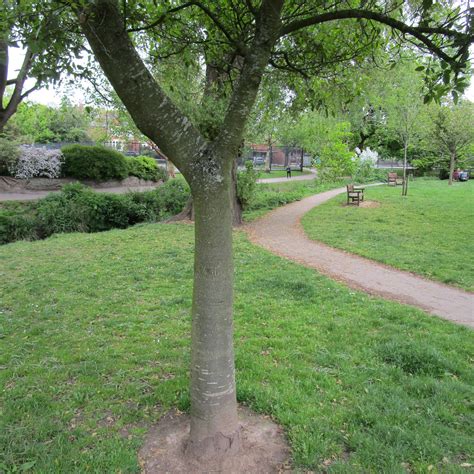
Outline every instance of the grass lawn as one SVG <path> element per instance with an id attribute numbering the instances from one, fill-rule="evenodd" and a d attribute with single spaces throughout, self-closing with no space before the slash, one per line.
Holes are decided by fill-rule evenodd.
<path id="1" fill-rule="evenodd" d="M 401 197 L 401 187 L 380 186 L 366 189 L 366 199 L 376 201 L 382 204 L 377 208 L 357 208 L 357 206 L 345 206 L 346 196 L 342 195 L 314 209 L 303 218 L 303 226 L 309 237 L 339 248 L 409 271 L 472 291 L 474 290 L 474 181 L 455 183 L 450 188 L 445 180 L 419 180 L 410 181 L 408 197 Z"/>
<path id="2" fill-rule="evenodd" d="M 0 247 L 0 277 L 3 285 L 0 300 L 0 380 L 1 387 L 0 472 L 140 472 L 136 456 L 148 427 L 173 406 L 189 409 L 188 380 L 193 243 L 193 226 L 152 224 L 102 233 L 58 235 L 43 241 L 14 243 Z M 466 472 L 462 466 L 474 462 L 474 422 L 472 404 L 474 397 L 474 340 L 472 331 L 424 314 L 418 310 L 352 291 L 312 271 L 272 255 L 250 244 L 241 233 L 236 233 L 236 269 L 235 334 L 238 400 L 255 410 L 270 415 L 286 429 L 296 469 L 337 472 Z"/>
<path id="3" fill-rule="evenodd" d="M 266 179 L 286 177 L 286 169 L 275 169 L 268 173 L 263 170 L 258 170 L 258 176 L 256 176 L 260 179 Z M 304 175 L 311 174 L 311 172 L 307 170 L 303 170 L 303 172 L 302 172 L 298 170 L 292 170 L 292 177 L 294 177 Z"/>
<path id="4" fill-rule="evenodd" d="M 303 199 L 305 197 L 339 187 L 344 185 L 346 181 L 343 180 L 331 182 L 321 182 L 317 180 L 299 181 L 291 181 L 275 183 L 261 183 L 257 185 L 255 196 L 248 209 L 245 210 L 243 215 L 244 221 L 249 222 L 258 218 L 270 210 L 288 203 Z"/>

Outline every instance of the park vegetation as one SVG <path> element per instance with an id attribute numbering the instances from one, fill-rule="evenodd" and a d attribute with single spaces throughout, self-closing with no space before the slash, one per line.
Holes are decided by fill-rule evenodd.
<path id="1" fill-rule="evenodd" d="M 108 80 L 140 131 L 160 148 L 181 171 L 190 187 L 195 213 L 195 241 L 190 368 L 190 435 L 185 455 L 195 458 L 204 454 L 225 456 L 239 445 L 240 436 L 237 409 L 233 339 L 233 289 L 234 275 L 232 241 L 233 204 L 236 198 L 235 159 L 238 155 L 265 77 L 272 79 L 272 72 L 282 71 L 281 82 L 291 94 L 309 97 L 303 89 L 308 83 L 331 94 L 331 83 L 325 78 L 339 75 L 342 69 L 360 64 L 373 65 L 373 56 L 393 45 L 403 51 L 408 41 L 422 52 L 420 61 L 432 55 L 434 66 L 425 69 L 427 98 L 441 98 L 450 90 L 457 92 L 464 88 L 471 34 L 467 11 L 431 1 L 413 2 L 392 8 L 385 2 L 374 0 L 356 4 L 337 1 L 328 6 L 317 1 L 263 0 L 259 2 L 188 2 L 170 6 L 153 2 L 119 2 L 115 0 L 100 0 L 93 2 L 54 2 L 57 24 L 80 42 L 85 40 Z M 12 12 L 14 16 L 29 15 L 31 29 L 44 28 L 51 10 L 51 2 L 38 1 Z M 321 152 L 341 152 L 342 148 L 329 144 Z M 30 6 L 45 12 L 31 17 Z M 198 90 L 194 101 L 185 96 Z M 65 49 L 69 54 L 74 48 L 66 43 Z M 31 36 L 25 27 L 25 43 Z M 187 67 L 187 75 L 175 74 Z M 177 58 L 180 65 L 174 68 L 172 61 Z M 200 65 L 203 73 L 195 74 Z"/>

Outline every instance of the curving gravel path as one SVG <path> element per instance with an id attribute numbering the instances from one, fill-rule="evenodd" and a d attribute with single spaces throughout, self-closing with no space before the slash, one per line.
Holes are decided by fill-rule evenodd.
<path id="1" fill-rule="evenodd" d="M 390 267 L 328 246 L 311 240 L 305 235 L 300 222 L 301 217 L 311 209 L 346 191 L 344 187 L 309 197 L 277 209 L 258 220 L 245 226 L 251 241 L 281 256 L 305 265 L 346 284 L 351 287 L 379 296 L 418 307 L 428 312 L 458 324 L 474 328 L 474 295 L 459 289 L 431 281 L 407 272 L 394 269 Z"/>

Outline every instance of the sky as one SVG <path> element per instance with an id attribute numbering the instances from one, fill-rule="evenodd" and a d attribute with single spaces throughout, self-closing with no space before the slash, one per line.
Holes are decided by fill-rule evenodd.
<path id="1" fill-rule="evenodd" d="M 62 96 L 65 95 L 65 90 L 59 90 L 51 87 L 49 88 L 43 88 L 34 92 L 28 96 L 29 100 L 35 102 L 47 105 L 59 105 Z M 18 70 L 21 66 L 24 54 L 24 51 L 19 48 L 10 48 L 9 53 L 9 78 L 15 77 Z M 84 94 L 82 90 L 78 88 L 74 89 L 69 89 L 67 94 L 72 103 L 78 104 L 85 102 Z M 464 94 L 464 96 L 471 101 L 474 102 L 474 76 L 471 82 L 471 84 Z M 25 90 L 33 85 L 35 81 L 28 81 L 25 86 Z M 474 53 L 474 46 L 471 49 L 471 60 L 473 63 Z"/>

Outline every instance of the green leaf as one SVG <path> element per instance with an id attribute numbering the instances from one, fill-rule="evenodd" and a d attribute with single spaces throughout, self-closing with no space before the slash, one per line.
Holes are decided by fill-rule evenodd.
<path id="1" fill-rule="evenodd" d="M 24 472 L 32 468 L 36 463 L 36 461 L 32 461 L 25 463 L 20 466 L 20 471 Z"/>
<path id="2" fill-rule="evenodd" d="M 422 65 L 420 67 L 419 65 L 416 69 L 415 67 L 415 71 L 423 71 L 425 68 L 426 67 Z"/>

